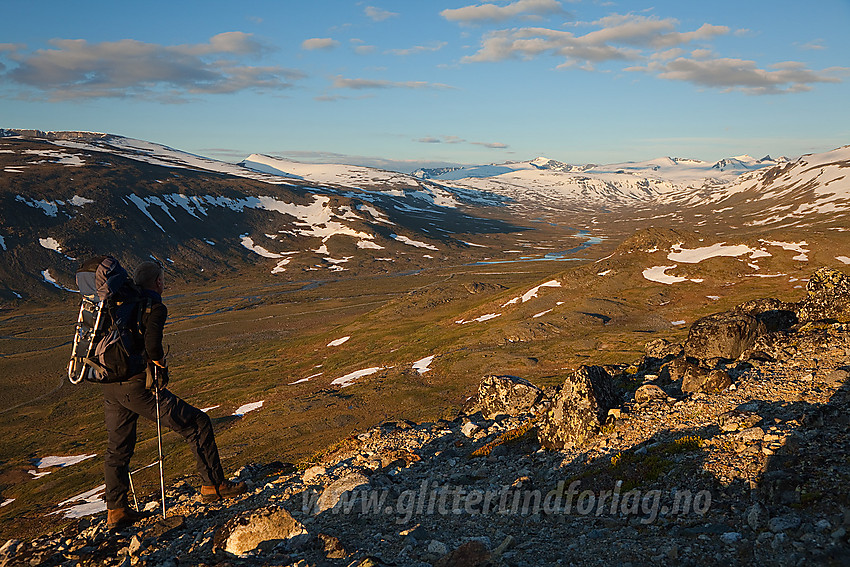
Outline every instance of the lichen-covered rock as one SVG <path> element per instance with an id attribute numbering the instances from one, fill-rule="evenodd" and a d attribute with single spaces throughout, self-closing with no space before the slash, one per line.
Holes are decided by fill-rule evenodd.
<path id="1" fill-rule="evenodd" d="M 351 473 L 331 483 L 320 495 L 316 504 L 317 508 L 317 514 L 330 509 L 337 505 L 344 494 L 360 487 L 364 487 L 369 485 L 369 478 L 360 473 Z"/>
<path id="2" fill-rule="evenodd" d="M 264 543 L 272 545 L 298 537 L 307 537 L 307 533 L 303 526 L 288 513 L 284 508 L 277 506 L 269 506 L 247 512 L 232 518 L 217 531 L 214 538 L 214 549 L 219 549 L 235 555 L 241 555 L 257 549 Z"/>
<path id="3" fill-rule="evenodd" d="M 645 352 L 647 357 L 663 360 L 678 357 L 682 355 L 684 351 L 683 346 L 678 343 L 672 343 L 663 338 L 659 338 L 645 344 Z"/>
<path id="4" fill-rule="evenodd" d="M 687 374 L 697 368 L 699 368 L 694 363 L 690 362 L 684 357 L 680 357 L 672 360 L 662 366 L 661 373 L 662 378 L 666 378 L 673 382 L 681 382 Z"/>
<path id="5" fill-rule="evenodd" d="M 699 392 L 706 393 L 715 393 L 720 392 L 727 388 L 732 383 L 731 378 L 726 371 L 716 369 L 709 371 L 696 367 L 685 375 L 682 384 L 682 391 L 686 393 L 695 393 Z"/>
<path id="6" fill-rule="evenodd" d="M 644 384 L 635 391 L 635 401 L 639 403 L 644 403 L 653 400 L 666 400 L 668 396 L 665 391 L 658 386 L 650 384 Z"/>
<path id="7" fill-rule="evenodd" d="M 833 319 L 843 322 L 850 322 L 850 279 L 843 272 L 828 268 L 820 268 L 810 278 L 806 286 L 807 295 L 798 305 L 797 316 L 801 323 Z"/>
<path id="8" fill-rule="evenodd" d="M 765 326 L 766 332 L 773 332 L 779 330 L 785 330 L 790 328 L 798 322 L 798 318 L 796 312 L 797 304 L 789 303 L 773 298 L 762 298 L 748 301 L 736 307 L 735 311 L 747 314 L 754 317 Z"/>
<path id="9" fill-rule="evenodd" d="M 757 338 L 765 332 L 765 325 L 751 315 L 738 311 L 732 311 L 710 315 L 697 320 L 690 328 L 687 340 L 684 346 L 686 356 L 701 359 L 721 358 L 726 359 L 736 359 L 745 351 L 751 348 Z"/>
<path id="10" fill-rule="evenodd" d="M 597 433 L 609 410 L 618 404 L 619 397 L 609 374 L 600 366 L 583 366 L 567 377 L 556 397 L 552 401 L 552 405 L 548 412 L 544 415 L 538 428 L 538 437 L 542 446 L 548 449 L 559 449 L 580 444 Z"/>
<path id="11" fill-rule="evenodd" d="M 491 375 L 485 377 L 480 384 L 476 398 L 471 407 L 472 411 L 480 411 L 485 418 L 490 419 L 499 414 L 506 414 L 512 416 L 522 415 L 532 409 L 543 397 L 543 391 L 524 379 L 513 376 L 501 376 Z"/>

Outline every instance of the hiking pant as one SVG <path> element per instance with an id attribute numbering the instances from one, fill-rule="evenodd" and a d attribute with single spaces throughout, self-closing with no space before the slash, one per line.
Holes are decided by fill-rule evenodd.
<path id="1" fill-rule="evenodd" d="M 153 392 L 145 388 L 145 380 L 142 376 L 124 382 L 103 384 L 106 429 L 108 434 L 108 442 L 105 464 L 106 501 L 108 509 L 127 507 L 128 503 L 130 460 L 133 455 L 137 438 L 137 421 L 139 416 L 156 421 L 156 399 Z M 189 445 L 195 457 L 197 470 L 205 486 L 219 485 L 225 480 L 210 418 L 203 412 L 187 403 L 166 389 L 159 391 L 159 408 L 161 423 L 183 436 Z"/>

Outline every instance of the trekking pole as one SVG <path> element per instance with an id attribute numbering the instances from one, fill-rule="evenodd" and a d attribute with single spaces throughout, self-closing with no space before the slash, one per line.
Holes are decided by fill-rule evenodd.
<path id="1" fill-rule="evenodd" d="M 166 517 L 165 490 L 164 482 L 163 461 L 161 425 L 159 399 L 159 382 L 158 369 L 156 365 L 154 365 L 154 387 L 156 407 L 157 434 L 158 440 L 159 465 L 161 490 L 162 514 L 164 520 Z"/>

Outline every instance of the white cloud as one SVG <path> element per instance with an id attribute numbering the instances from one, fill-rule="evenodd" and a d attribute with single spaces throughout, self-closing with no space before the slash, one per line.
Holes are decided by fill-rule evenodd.
<path id="1" fill-rule="evenodd" d="M 395 17 L 400 14 L 392 12 L 372 6 L 368 6 L 364 9 L 365 15 L 374 21 L 383 21 L 390 18 Z"/>
<path id="2" fill-rule="evenodd" d="M 445 9 L 439 13 L 446 20 L 464 23 L 490 22 L 502 21 L 519 16 L 532 17 L 565 12 L 557 0 L 517 0 L 505 6 L 499 6 L 491 3 L 465 6 L 457 9 Z"/>
<path id="3" fill-rule="evenodd" d="M 465 143 L 495 149 L 507 149 L 509 145 L 499 142 L 468 142 L 465 139 L 455 136 L 429 137 L 419 138 L 414 140 L 421 143 L 438 144 L 458 144 Z"/>
<path id="4" fill-rule="evenodd" d="M 395 55 L 404 56 L 421 53 L 438 51 L 447 45 L 447 42 L 437 42 L 433 44 L 425 46 L 420 45 L 405 49 L 395 49 L 387 51 L 387 53 Z"/>
<path id="5" fill-rule="evenodd" d="M 538 27 L 531 27 L 496 31 L 485 36 L 481 48 L 476 54 L 464 58 L 463 62 L 496 61 L 517 57 L 533 58 L 546 53 L 566 57 L 565 67 L 581 63 L 594 63 L 617 60 L 635 60 L 645 56 L 639 48 L 649 50 L 649 57 L 657 50 L 664 50 L 656 55 L 660 58 L 671 55 L 672 49 L 695 40 L 702 40 L 729 33 L 729 27 L 704 24 L 693 32 L 679 32 L 674 30 L 678 22 L 673 19 L 660 19 L 629 14 L 609 16 L 590 24 L 601 28 L 578 36 L 571 32 Z"/>
<path id="6" fill-rule="evenodd" d="M 127 39 L 113 42 L 90 43 L 85 40 L 56 39 L 51 41 L 52 49 L 42 49 L 29 54 L 16 54 L 16 66 L 1 76 L 14 82 L 46 92 L 55 100 L 84 98 L 145 96 L 170 101 L 181 101 L 188 94 L 207 94 L 230 93 L 245 90 L 276 90 L 291 87 L 291 81 L 304 78 L 304 72 L 273 66 L 251 66 L 240 63 L 239 58 L 260 56 L 271 50 L 268 46 L 254 39 L 250 33 L 228 32 L 211 37 L 208 43 L 167 46 Z"/>
<path id="7" fill-rule="evenodd" d="M 584 39 L 569 32 L 544 28 L 523 28 L 519 29 L 495 31 L 486 36 L 479 51 L 475 55 L 463 57 L 462 62 L 473 62 L 500 61 L 517 57 L 531 59 L 546 53 L 564 57 L 571 63 L 637 59 L 641 55 L 638 51 L 628 48 L 617 47 Z"/>
<path id="8" fill-rule="evenodd" d="M 301 48 L 305 50 L 323 50 L 332 49 L 339 46 L 339 42 L 331 38 L 310 38 L 302 42 Z"/>
<path id="9" fill-rule="evenodd" d="M 401 88 L 406 89 L 451 89 L 455 88 L 448 85 L 437 83 L 430 83 L 422 81 L 408 81 L 400 82 L 384 80 L 362 79 L 350 79 L 338 76 L 333 79 L 333 87 L 339 89 L 352 89 L 356 90 Z"/>
<path id="10" fill-rule="evenodd" d="M 804 50 L 824 50 L 827 48 L 823 44 L 824 40 L 820 39 L 816 39 L 812 41 L 805 44 L 799 45 L 800 48 Z"/>
<path id="11" fill-rule="evenodd" d="M 726 58 L 702 60 L 683 58 L 678 58 L 664 63 L 652 62 L 643 67 L 635 67 L 627 69 L 653 73 L 662 78 L 689 82 L 702 86 L 727 90 L 736 90 L 755 95 L 778 94 L 808 91 L 813 83 L 836 83 L 841 81 L 828 73 L 840 71 L 836 69 L 815 71 L 806 68 L 804 64 L 799 62 L 784 62 L 771 65 L 769 69 L 760 69 L 754 61 Z"/>
<path id="12" fill-rule="evenodd" d="M 506 149 L 510 146 L 500 142 L 470 142 L 474 145 L 482 146 L 493 149 Z"/>
<path id="13" fill-rule="evenodd" d="M 634 14 L 614 14 L 587 24 L 600 28 L 581 35 L 568 31 L 537 27 L 517 28 L 493 31 L 485 35 L 477 52 L 462 59 L 463 63 L 496 62 L 508 59 L 533 59 L 545 55 L 565 58 L 556 68 L 561 69 L 576 67 L 591 71 L 600 63 L 619 61 L 640 61 L 625 71 L 643 71 L 664 79 L 685 81 L 701 86 L 760 95 L 789 93 L 811 90 L 813 83 L 839 83 L 838 74 L 847 72 L 846 68 L 832 68 L 819 71 L 808 69 L 805 64 L 797 62 L 776 63 L 761 69 L 754 61 L 717 57 L 713 50 L 704 46 L 691 50 L 689 57 L 681 46 L 694 42 L 706 42 L 716 37 L 732 33 L 729 27 L 705 23 L 692 31 L 678 31 L 679 22 L 671 18 L 664 19 Z"/>

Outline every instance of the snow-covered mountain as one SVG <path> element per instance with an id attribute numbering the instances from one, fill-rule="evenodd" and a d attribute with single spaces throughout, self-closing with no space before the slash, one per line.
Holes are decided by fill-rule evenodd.
<path id="1" fill-rule="evenodd" d="M 59 135 L 43 134 L 36 136 L 0 136 L 0 299 L 23 299 L 75 288 L 73 274 L 82 258 L 109 252 L 132 265 L 151 256 L 170 264 L 177 277 L 196 280 L 250 269 L 278 279 L 304 278 L 305 273 L 347 272 L 374 273 L 421 268 L 448 253 L 471 262 L 478 256 L 464 255 L 470 235 L 517 231 L 506 221 L 466 213 L 461 205 L 477 200 L 479 205 L 498 205 L 506 199 L 477 192 L 452 194 L 441 186 L 397 173 L 361 168 L 324 168 L 253 155 L 241 165 L 219 162 L 149 142 L 99 134 Z"/>
<path id="2" fill-rule="evenodd" d="M 344 271 L 353 267 L 385 270 L 394 263 L 415 269 L 432 260 L 435 252 L 465 254 L 464 261 L 489 258 L 536 246 L 529 240 L 513 242 L 511 235 L 542 222 L 602 231 L 596 237 L 661 224 L 711 227 L 720 231 L 742 227 L 757 229 L 818 225 L 843 231 L 850 206 L 850 146 L 793 160 L 739 156 L 715 162 L 666 157 L 642 162 L 572 165 L 542 156 L 529 161 L 403 173 L 358 166 L 304 163 L 254 153 L 238 164 L 222 162 L 150 142 L 99 133 L 8 131 L 0 132 L 0 283 L 18 281 L 30 258 L 43 256 L 42 266 L 30 276 L 40 284 L 61 288 L 73 285 L 68 278 L 57 277 L 60 263 L 69 274 L 75 259 L 85 254 L 129 248 L 146 257 L 152 246 L 165 251 L 162 258 L 186 265 L 187 273 L 216 269 L 238 270 L 247 262 L 262 262 L 266 273 L 290 275 L 315 270 Z M 566 239 L 539 249 L 545 252 L 572 249 Z M 491 251 L 475 235 L 501 238 Z M 7 298 L 19 293 L 7 284 Z"/>
<path id="3" fill-rule="evenodd" d="M 529 161 L 485 165 L 446 170 L 419 170 L 413 174 L 453 187 L 492 192 L 510 197 L 519 203 L 538 202 L 551 207 L 588 209 L 596 207 L 622 207 L 680 200 L 698 190 L 713 190 L 736 183 L 742 175 L 788 163 L 787 158 L 773 159 L 768 156 L 759 160 L 745 155 L 712 162 L 690 159 L 666 157 L 640 162 L 630 162 L 601 165 L 594 164 L 572 165 L 545 157 L 539 157 Z"/>

